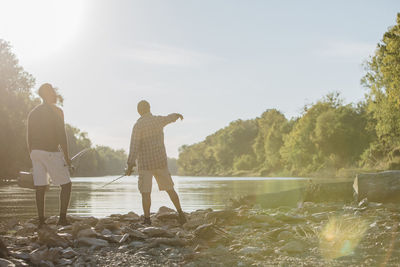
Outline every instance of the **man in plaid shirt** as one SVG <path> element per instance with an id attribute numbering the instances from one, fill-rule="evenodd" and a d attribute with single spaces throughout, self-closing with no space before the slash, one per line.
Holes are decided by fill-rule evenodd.
<path id="1" fill-rule="evenodd" d="M 168 169 L 166 152 L 164 142 L 164 137 L 163 128 L 167 125 L 175 121 L 179 118 L 183 121 L 183 116 L 177 113 L 173 113 L 167 116 L 153 116 L 150 111 L 150 104 L 145 100 L 138 102 L 137 110 L 141 116 L 133 127 L 131 139 L 130 150 L 128 161 L 128 167 L 125 174 L 129 176 L 136 164 L 137 159 L 139 177 L 138 184 L 139 190 L 142 195 L 142 204 L 145 218 L 144 223 L 149 225 L 151 224 L 150 217 L 152 178 L 154 175 L 160 191 L 166 191 L 178 212 L 178 220 L 182 225 L 187 221 L 181 207 L 178 195 L 174 189 L 174 184 Z"/>

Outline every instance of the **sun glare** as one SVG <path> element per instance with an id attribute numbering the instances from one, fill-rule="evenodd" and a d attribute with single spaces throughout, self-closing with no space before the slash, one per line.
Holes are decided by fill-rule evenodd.
<path id="1" fill-rule="evenodd" d="M 363 237 L 365 232 L 367 229 L 367 224 L 362 220 L 358 218 L 348 217 L 332 217 L 325 226 L 319 236 L 321 253 L 324 257 L 324 258 L 329 260 L 345 256 L 352 254 Z"/>
<path id="2" fill-rule="evenodd" d="M 85 1 L 74 0 L 64 1 L 46 0 L 32 1 L 28 0 L 24 1 L 2 1 L 0 5 L 0 38 L 10 41 L 22 60 L 37 60 L 49 57 L 60 51 L 66 49 L 68 45 L 76 39 L 83 21 L 85 6 Z"/>

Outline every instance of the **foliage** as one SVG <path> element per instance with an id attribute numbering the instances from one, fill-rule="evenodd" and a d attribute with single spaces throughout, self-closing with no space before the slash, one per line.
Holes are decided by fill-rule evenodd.
<path id="1" fill-rule="evenodd" d="M 397 13 L 397 24 L 391 27 L 384 33 L 382 41 L 378 44 L 374 55 L 365 65 L 366 73 L 362 80 L 362 84 L 369 90 L 367 97 L 368 110 L 374 121 L 377 139 L 371 143 L 370 148 L 363 154 L 363 164 L 373 166 L 379 165 L 383 162 L 388 162 L 392 151 L 400 145 L 400 13 Z"/>
<path id="2" fill-rule="evenodd" d="M 256 119 L 258 128 L 258 133 L 253 148 L 259 165 L 262 173 L 269 173 L 273 171 L 279 171 L 282 167 L 282 159 L 280 154 L 280 150 L 283 144 L 283 137 L 287 135 L 291 129 L 292 125 L 285 117 L 282 113 L 274 109 L 270 109 L 263 113 L 261 117 Z"/>
<path id="3" fill-rule="evenodd" d="M 127 154 L 122 150 L 115 150 L 105 146 L 98 146 L 92 147 L 92 143 L 88 137 L 86 132 L 81 132 L 79 129 L 67 124 L 66 129 L 69 147 L 70 151 L 70 155 L 74 155 L 82 150 L 86 148 L 93 148 L 79 158 L 74 164 L 77 168 L 74 176 L 94 176 L 117 175 L 122 174 L 127 160 Z"/>
<path id="4" fill-rule="evenodd" d="M 296 123 L 293 129 L 285 139 L 285 143 L 281 150 L 281 155 L 285 162 L 285 167 L 295 174 L 305 175 L 325 169 L 338 170 L 345 167 L 350 167 L 357 164 L 363 151 L 367 148 L 374 135 L 367 130 L 367 122 L 365 109 L 361 103 L 355 107 L 352 105 L 343 105 L 343 101 L 339 97 L 339 93 L 329 94 L 329 95 L 309 108 L 308 107 L 306 112 Z"/>
<path id="5" fill-rule="evenodd" d="M 340 169 L 357 165 L 361 155 L 373 139 L 374 133 L 368 130 L 368 116 L 365 108 L 365 104 L 361 103 L 357 105 L 344 105 L 338 93 L 331 93 L 316 103 L 305 107 L 304 113 L 300 118 L 290 121 L 280 112 L 274 109 L 268 110 L 255 120 L 241 121 L 235 121 L 225 128 L 206 138 L 203 142 L 190 146 L 185 146 L 181 148 L 179 159 L 180 174 L 187 175 L 232 175 L 245 171 L 261 175 L 266 175 L 288 171 L 293 175 L 308 175 L 319 171 L 328 170 L 336 171 Z"/>
<path id="6" fill-rule="evenodd" d="M 30 161 L 25 140 L 25 126 L 27 116 L 30 110 L 38 101 L 32 97 L 31 90 L 35 82 L 34 78 L 19 65 L 18 60 L 11 50 L 11 46 L 5 41 L 0 39 L 0 179 L 10 178 L 15 177 L 20 169 L 28 165 Z"/>
<path id="7" fill-rule="evenodd" d="M 179 169 L 179 174 L 184 175 L 206 175 L 204 176 L 232 174 L 233 169 L 240 170 L 245 170 L 253 167 L 255 161 L 255 157 L 252 148 L 257 132 L 257 125 L 255 120 L 238 120 L 233 122 L 228 126 L 207 137 L 204 141 L 190 146 L 185 146 L 181 147 L 178 161 Z"/>

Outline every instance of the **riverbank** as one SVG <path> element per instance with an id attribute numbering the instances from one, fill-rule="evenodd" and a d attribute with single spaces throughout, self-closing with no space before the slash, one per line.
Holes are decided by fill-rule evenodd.
<path id="1" fill-rule="evenodd" d="M 273 177 L 286 177 L 301 178 L 324 179 L 335 179 L 340 178 L 347 179 L 354 178 L 359 173 L 373 173 L 385 171 L 384 169 L 377 169 L 355 168 L 343 168 L 338 170 L 330 169 L 321 170 L 316 172 L 306 173 L 293 174 L 292 172 L 285 170 L 272 172 L 252 171 L 239 171 L 233 170 L 225 172 L 220 173 L 216 173 L 212 175 L 206 176 L 200 176 L 203 177 L 266 177 L 264 178 Z M 186 176 L 195 177 L 189 174 Z M 184 175 L 180 177 L 185 177 Z"/>
<path id="2" fill-rule="evenodd" d="M 400 261 L 400 248 L 399 233 L 400 209 L 399 205 L 362 202 L 358 203 L 328 202 L 321 203 L 311 202 L 303 202 L 296 208 L 285 207 L 263 208 L 258 204 L 243 200 L 234 202 L 223 211 L 199 210 L 187 214 L 188 222 L 181 227 L 177 222 L 177 214 L 171 209 L 162 206 L 157 213 L 152 214 L 152 227 L 141 224 L 143 218 L 134 213 L 112 215 L 106 218 L 70 216 L 71 226 L 59 227 L 55 225 L 56 217 L 47 218 L 48 228 L 37 231 L 34 220 L 18 220 L 14 218 L 0 222 L 0 232 L 9 252 L 7 260 L 18 266 L 36 265 L 45 266 L 173 266 L 257 266 L 273 265 L 298 266 L 302 265 L 315 266 L 375 266 L 383 264 L 387 266 L 397 266 Z"/>

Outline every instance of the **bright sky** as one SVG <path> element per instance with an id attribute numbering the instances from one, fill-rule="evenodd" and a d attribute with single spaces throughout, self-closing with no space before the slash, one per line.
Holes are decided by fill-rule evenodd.
<path id="1" fill-rule="evenodd" d="M 375 46 L 389 26 L 395 24 L 396 13 L 400 11 L 400 1 L 339 0 L 331 1 L 274 1 L 182 0 L 160 1 L 52 0 L 1 0 L 0 5 L 0 38 L 10 41 L 23 67 L 37 79 L 36 90 L 43 82 L 49 82 L 58 87 L 65 99 L 64 110 L 67 122 L 87 132 L 94 143 L 128 149 L 132 125 L 138 118 L 136 103 L 144 98 L 151 103 L 153 114 L 183 113 L 185 120 L 166 127 L 165 133 L 168 156 L 177 157 L 180 145 L 196 143 L 233 120 L 255 118 L 268 108 L 278 108 L 289 118 L 299 114 L 302 107 L 333 91 L 340 91 L 348 102 L 361 100 L 365 92 L 359 81 L 363 74 L 362 62 L 373 53 Z"/>

